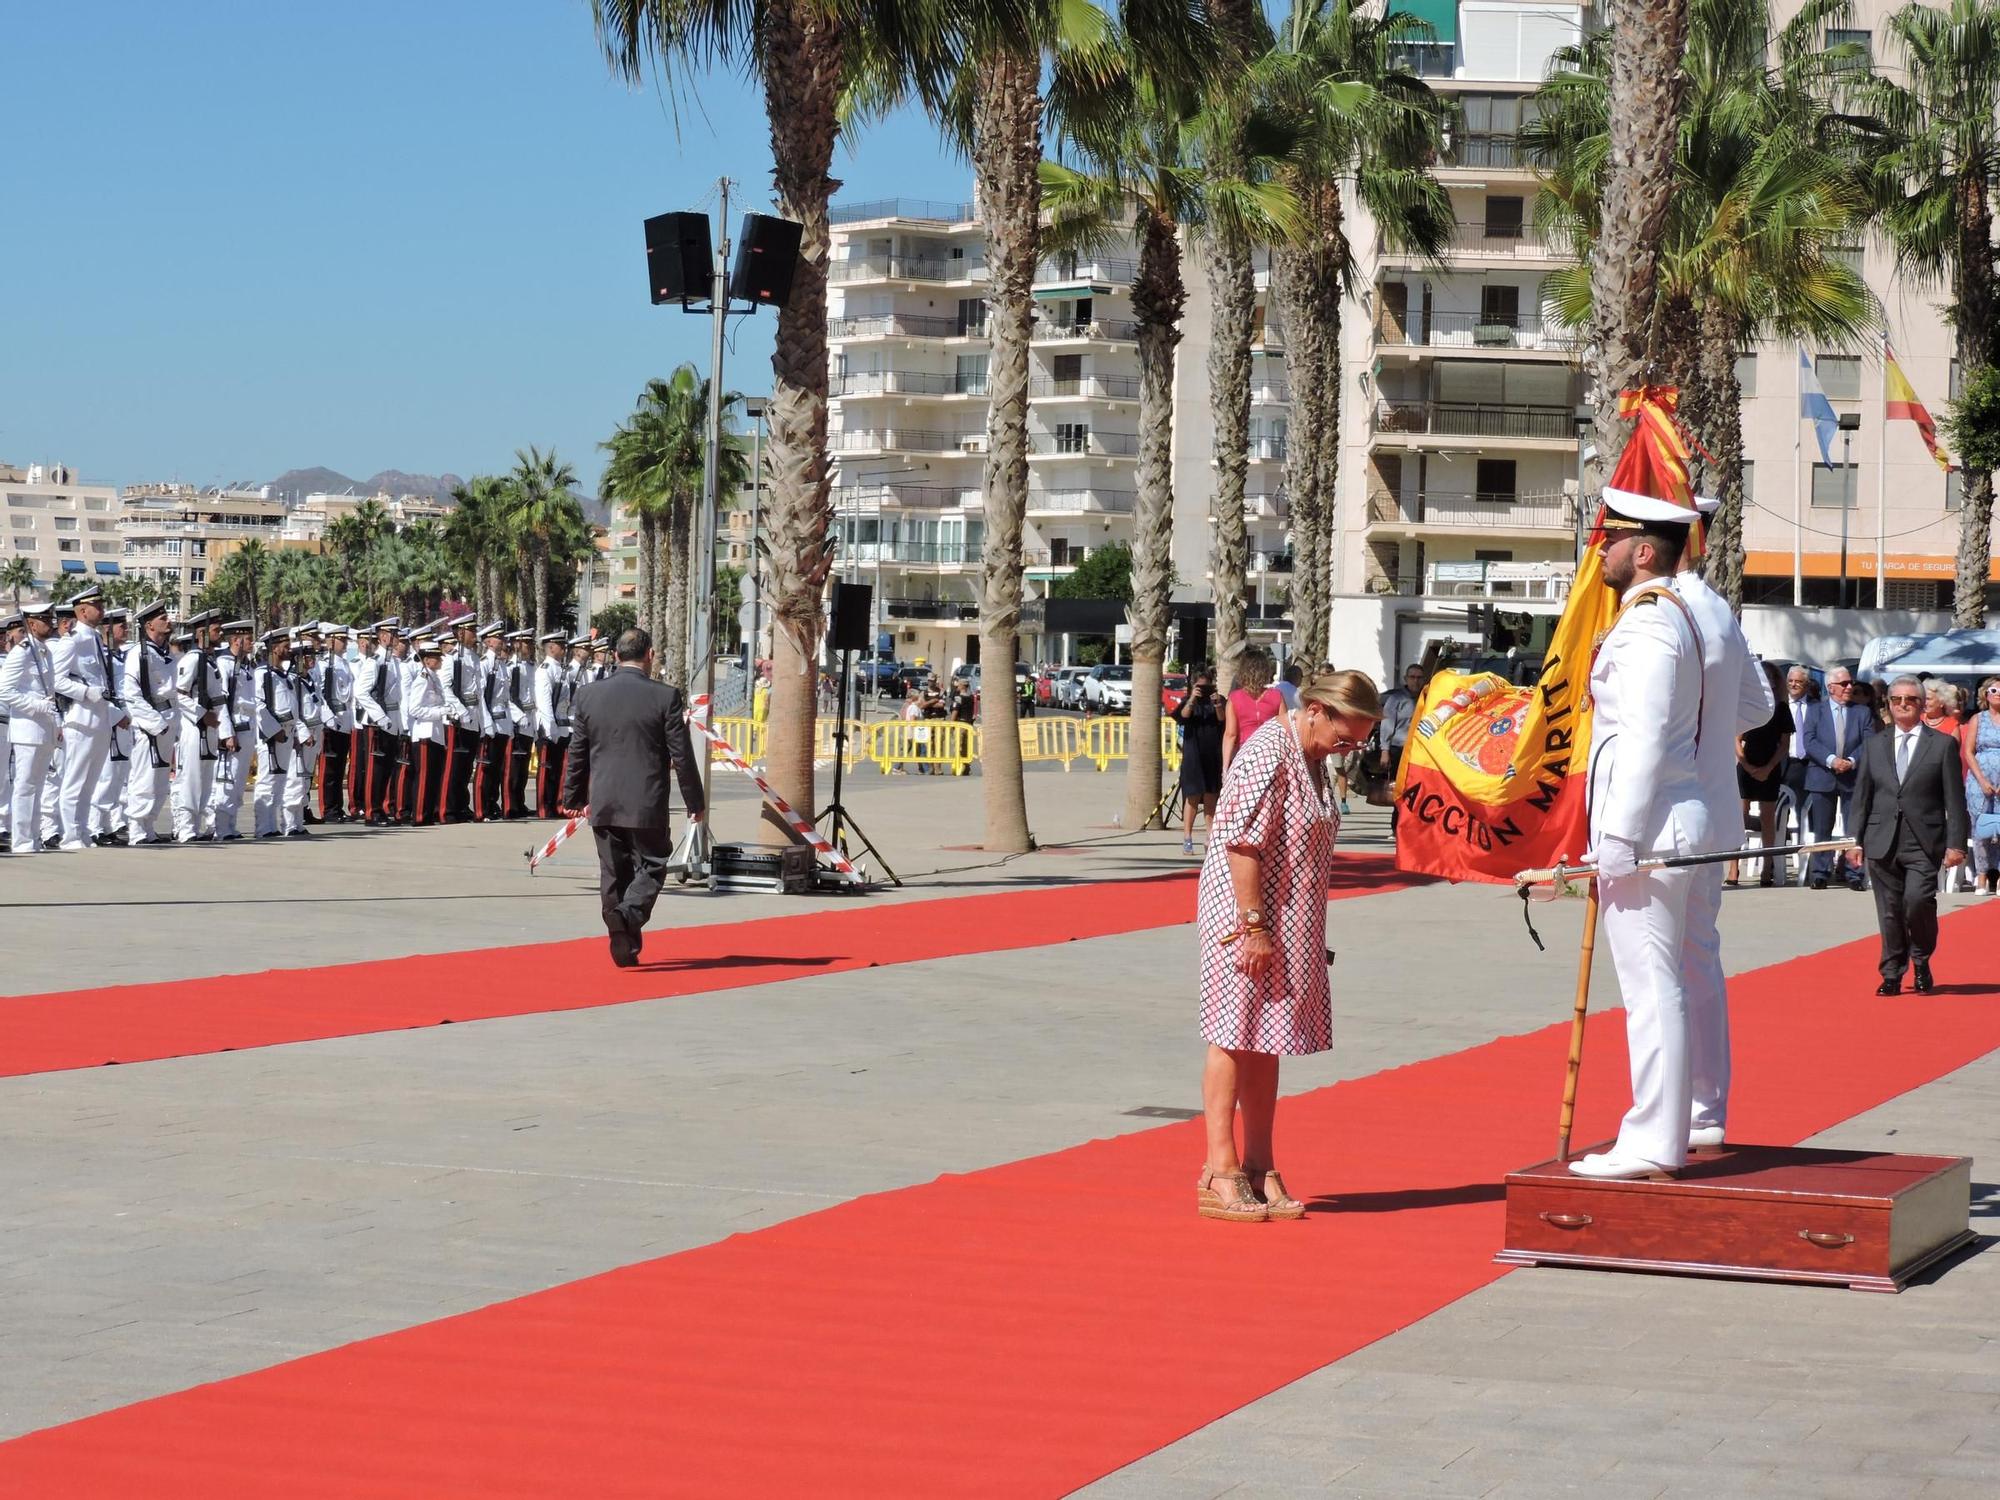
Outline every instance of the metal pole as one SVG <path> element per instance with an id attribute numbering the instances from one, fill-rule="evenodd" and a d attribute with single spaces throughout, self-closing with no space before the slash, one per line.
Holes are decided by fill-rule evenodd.
<path id="1" fill-rule="evenodd" d="M 703 692 L 712 712 L 715 682 L 714 651 L 715 540 L 720 497 L 721 414 L 724 384 L 725 329 L 728 309 L 729 201 L 730 180 L 724 176 L 717 181 L 720 200 L 720 231 L 712 278 L 711 299 L 712 334 L 709 403 L 706 441 L 703 508 L 696 530 L 700 540 L 699 605 L 691 612 L 694 637 L 701 653 Z M 701 761 L 704 807 L 710 806 L 713 761 L 704 742 Z M 712 826 L 706 843 L 705 884 L 710 893 L 715 891 Z"/>
<path id="2" fill-rule="evenodd" d="M 750 598 L 751 616 L 748 654 L 753 680 L 751 684 L 753 689 L 761 632 L 760 590 L 761 576 L 759 541 L 761 494 L 761 440 L 765 411 L 763 403 L 759 401 L 756 406 L 753 439 L 752 509 L 750 544 Z"/>
<path id="3" fill-rule="evenodd" d="M 1843 428 L 1843 466 L 1841 492 L 1840 580 L 1838 594 L 1838 608 L 1848 609 L 1849 516 L 1854 499 L 1853 471 L 1851 463 L 1851 432 Z"/>

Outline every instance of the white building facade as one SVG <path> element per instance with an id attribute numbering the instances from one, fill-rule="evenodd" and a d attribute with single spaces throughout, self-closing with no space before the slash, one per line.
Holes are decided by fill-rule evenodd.
<path id="1" fill-rule="evenodd" d="M 35 583 L 21 592 L 22 604 L 47 601 L 55 580 L 65 576 L 101 584 L 119 576 L 123 570 L 118 524 L 118 496 L 114 487 L 82 484 L 67 466 L 59 464 L 19 466 L 0 464 L 0 509 L 4 509 L 4 539 L 0 539 L 0 559 L 27 559 L 35 569 Z M 12 608 L 13 592 L 5 593 L 7 608 Z"/>

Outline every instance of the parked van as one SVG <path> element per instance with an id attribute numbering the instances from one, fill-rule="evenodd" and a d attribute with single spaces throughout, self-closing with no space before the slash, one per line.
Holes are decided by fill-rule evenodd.
<path id="1" fill-rule="evenodd" d="M 1929 634 L 1881 636 L 1869 643 L 1863 651 L 1856 675 L 1864 680 L 1884 680 L 1907 674 L 1926 679 L 1937 678 L 1970 691 L 1986 678 L 2000 674 L 2000 629 L 1956 630 Z"/>

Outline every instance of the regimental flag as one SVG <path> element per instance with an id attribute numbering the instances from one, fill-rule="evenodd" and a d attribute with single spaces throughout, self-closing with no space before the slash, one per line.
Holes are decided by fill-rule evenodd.
<path id="1" fill-rule="evenodd" d="M 1603 581 L 1595 526 L 1535 683 L 1521 688 L 1492 673 L 1439 672 L 1417 708 L 1395 788 L 1400 809 L 1395 860 L 1400 870 L 1509 884 L 1517 871 L 1581 857 L 1587 842 L 1586 792 L 1592 721 L 1589 681 L 1596 650 L 1615 618 L 1617 601 Z M 1650 387 L 1621 394 L 1620 411 L 1637 425 L 1610 482 L 1613 487 L 1689 505 L 1688 447 L 1673 417 L 1679 394 L 1675 389 Z"/>
<path id="2" fill-rule="evenodd" d="M 1813 422 L 1824 466 L 1832 468 L 1831 444 L 1838 429 L 1838 419 L 1804 349 L 1798 347 L 1800 404 L 1799 419 Z"/>
<path id="3" fill-rule="evenodd" d="M 1915 424 L 1926 446 L 1941 469 L 1948 473 L 1952 467 L 1948 454 L 1938 440 L 1935 422 L 1922 404 L 1885 341 L 1884 348 L 1884 381 L 1885 421 L 1908 420 Z"/>

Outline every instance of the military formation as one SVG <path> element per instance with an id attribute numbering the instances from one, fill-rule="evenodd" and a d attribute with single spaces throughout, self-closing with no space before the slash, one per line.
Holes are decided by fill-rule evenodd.
<path id="1" fill-rule="evenodd" d="M 258 634 L 251 621 L 204 611 L 173 626 L 162 602 L 132 612 L 106 609 L 95 587 L 59 604 L 35 605 L 0 623 L 0 772 L 0 849 L 16 855 L 110 847 L 240 841 L 246 791 L 256 838 L 308 838 L 312 824 L 356 822 L 379 828 L 556 816 L 575 693 L 612 670 L 609 640 L 515 629 L 462 616 L 408 629 L 391 617 L 357 632 L 340 623 L 314 622 Z"/>

